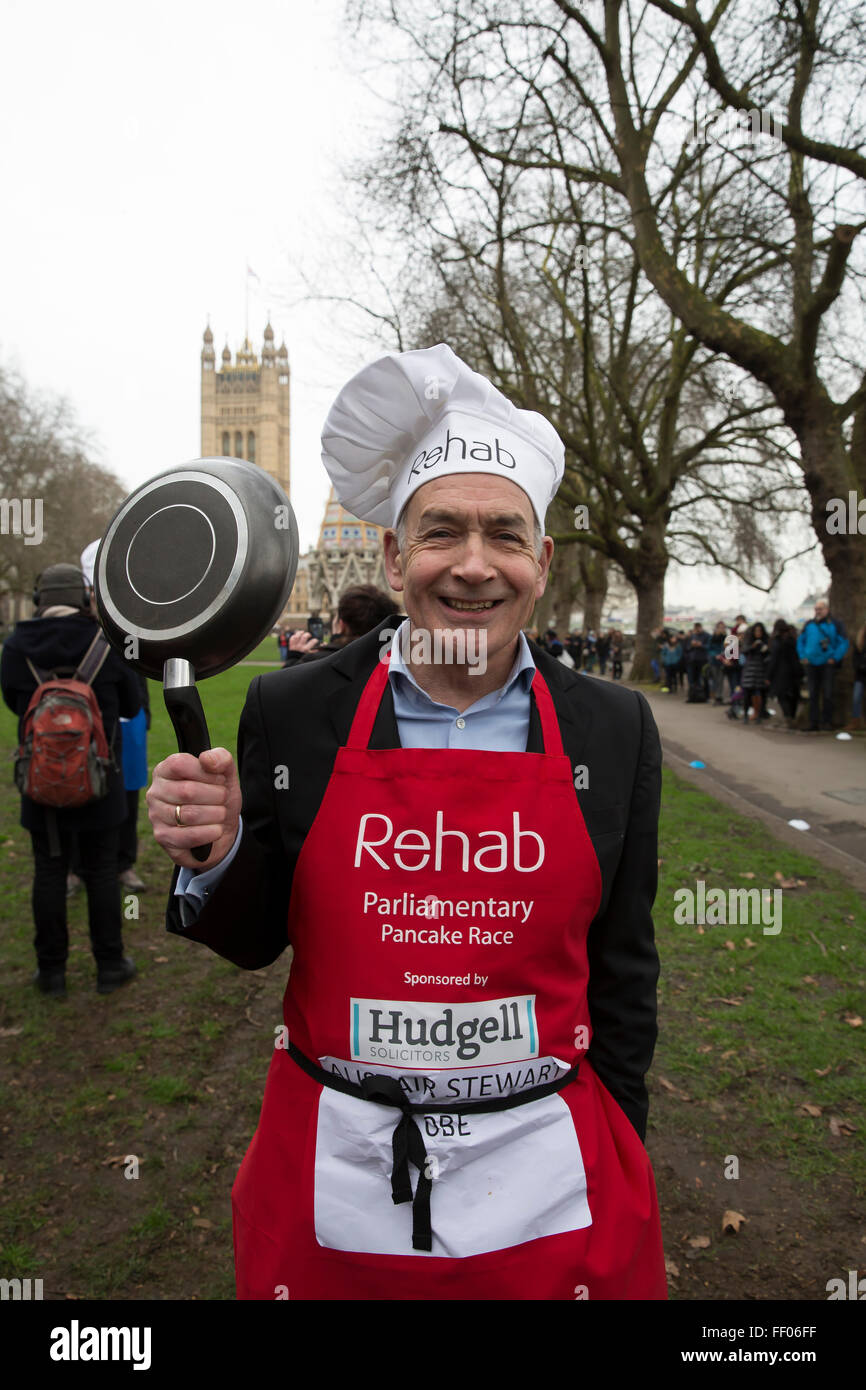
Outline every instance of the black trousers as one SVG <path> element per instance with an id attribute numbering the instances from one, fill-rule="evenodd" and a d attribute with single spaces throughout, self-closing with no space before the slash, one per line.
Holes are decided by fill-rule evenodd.
<path id="1" fill-rule="evenodd" d="M 77 833 L 79 873 L 86 885 L 91 946 L 99 970 L 116 968 L 123 958 L 121 898 L 117 875 L 118 828 Z M 72 833 L 61 830 L 59 834 L 61 851 L 57 857 L 50 856 L 47 833 L 31 831 L 34 859 L 32 902 L 35 930 L 34 944 L 40 971 L 55 972 L 65 969 L 68 951 L 67 908 L 66 882 L 73 839 Z"/>
<path id="2" fill-rule="evenodd" d="M 137 826 L 139 803 L 139 790 L 126 790 L 127 808 L 127 817 L 119 829 L 117 868 L 119 873 L 133 867 L 136 862 L 138 850 Z"/>
<path id="3" fill-rule="evenodd" d="M 808 665 L 806 669 L 809 695 L 809 719 L 811 729 L 817 729 L 820 723 L 829 727 L 833 724 L 833 701 L 835 674 L 836 668 L 825 663 L 821 665 Z M 819 700 L 822 708 L 819 713 Z"/>

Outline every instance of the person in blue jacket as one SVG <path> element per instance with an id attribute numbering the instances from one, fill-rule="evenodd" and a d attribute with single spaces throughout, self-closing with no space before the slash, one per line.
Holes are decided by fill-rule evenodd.
<path id="1" fill-rule="evenodd" d="M 833 729 L 833 704 L 835 673 L 850 645 L 842 621 L 831 617 L 828 600 L 822 598 L 815 603 L 815 617 L 806 622 L 797 639 L 797 653 L 806 668 L 809 696 L 810 731 L 819 731 L 819 699 L 821 704 L 820 723 L 824 729 Z"/>

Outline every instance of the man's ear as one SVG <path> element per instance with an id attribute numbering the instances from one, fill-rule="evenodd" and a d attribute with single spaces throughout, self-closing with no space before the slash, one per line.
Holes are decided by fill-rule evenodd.
<path id="1" fill-rule="evenodd" d="M 404 587 L 402 565 L 402 558 L 400 554 L 396 531 L 392 528 L 387 528 L 384 533 L 383 541 L 384 565 L 387 580 L 391 589 L 396 592 L 402 592 Z"/>
<path id="2" fill-rule="evenodd" d="M 550 566 L 554 550 L 554 542 L 550 536 L 545 536 L 542 541 L 542 553 L 538 559 L 539 573 L 536 583 L 535 597 L 537 601 L 543 596 L 549 576 Z"/>

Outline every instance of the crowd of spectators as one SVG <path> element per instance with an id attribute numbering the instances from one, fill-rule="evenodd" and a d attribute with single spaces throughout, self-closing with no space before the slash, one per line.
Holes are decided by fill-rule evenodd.
<path id="1" fill-rule="evenodd" d="M 833 729 L 839 722 L 835 706 L 836 676 L 845 661 L 853 665 L 853 695 L 847 731 L 866 729 L 863 706 L 866 683 L 866 622 L 850 641 L 842 621 L 831 614 L 827 599 L 816 601 L 814 614 L 800 630 L 783 618 L 777 618 L 770 633 L 760 619 L 750 623 L 742 612 L 729 624 L 719 619 L 711 632 L 698 620 L 689 631 L 669 626 L 654 628 L 651 667 L 663 694 L 683 693 L 687 702 L 726 706 L 728 718 L 758 725 L 771 718 L 767 702 L 773 698 L 787 727 L 797 727 L 798 708 L 807 706 L 808 730 Z M 619 630 L 574 630 L 562 639 L 551 627 L 542 634 L 531 628 L 526 634 L 569 668 L 618 680 L 633 652 L 634 641 Z"/>
<path id="2" fill-rule="evenodd" d="M 778 617 L 770 633 L 760 620 L 751 623 L 740 613 L 729 627 L 723 620 L 716 623 L 711 634 L 697 621 L 690 631 L 661 626 L 653 631 L 654 653 L 651 665 L 662 693 L 673 694 L 682 689 L 688 702 L 728 706 L 728 717 L 757 724 L 769 719 L 768 698 L 774 698 L 789 729 L 796 726 L 800 702 L 808 702 L 808 730 L 833 729 L 837 712 L 834 708 L 836 675 L 845 660 L 852 660 L 854 684 L 848 731 L 864 728 L 863 695 L 866 678 L 866 623 L 860 628 L 852 644 L 841 621 L 832 615 L 826 598 L 816 602 L 814 615 L 800 629 Z"/>

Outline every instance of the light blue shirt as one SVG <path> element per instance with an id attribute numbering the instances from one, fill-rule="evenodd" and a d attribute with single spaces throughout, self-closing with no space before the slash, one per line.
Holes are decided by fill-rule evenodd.
<path id="1" fill-rule="evenodd" d="M 400 743 L 403 748 L 475 749 L 502 752 L 525 751 L 530 721 L 530 690 L 536 669 L 525 634 L 519 634 L 517 655 L 507 680 L 501 688 L 481 697 L 462 712 L 451 706 L 434 701 L 420 686 L 403 659 L 400 640 L 409 622 L 406 618 L 395 634 L 391 651 L 389 676 Z M 219 882 L 238 851 L 242 833 L 242 821 L 232 848 L 218 866 L 200 873 L 181 867 L 174 893 L 182 899 L 180 907 L 183 926 L 191 925 L 207 898 Z"/>

